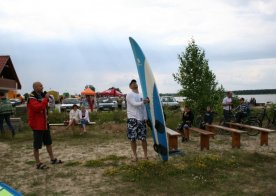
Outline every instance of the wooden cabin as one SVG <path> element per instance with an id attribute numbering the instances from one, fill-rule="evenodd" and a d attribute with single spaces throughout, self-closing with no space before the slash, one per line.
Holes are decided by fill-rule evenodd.
<path id="1" fill-rule="evenodd" d="M 11 59 L 10 56 L 1 56 L 0 54 L 0 91 L 4 91 L 4 92 L 20 90 L 21 88 L 21 84 L 15 70 Z"/>

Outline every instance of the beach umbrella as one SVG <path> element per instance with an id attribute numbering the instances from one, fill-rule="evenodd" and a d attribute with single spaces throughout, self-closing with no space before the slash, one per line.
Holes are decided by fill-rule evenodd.
<path id="1" fill-rule="evenodd" d="M 90 88 L 86 88 L 85 90 L 80 93 L 83 95 L 95 95 L 96 93 L 92 90 Z"/>

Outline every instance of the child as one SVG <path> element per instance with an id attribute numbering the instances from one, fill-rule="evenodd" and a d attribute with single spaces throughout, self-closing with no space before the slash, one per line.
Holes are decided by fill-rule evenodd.
<path id="1" fill-rule="evenodd" d="M 211 107 L 209 106 L 207 106 L 206 113 L 204 115 L 204 121 L 200 124 L 200 128 L 203 129 L 205 129 L 205 125 L 208 124 L 212 124 L 213 120 L 213 112 Z"/>

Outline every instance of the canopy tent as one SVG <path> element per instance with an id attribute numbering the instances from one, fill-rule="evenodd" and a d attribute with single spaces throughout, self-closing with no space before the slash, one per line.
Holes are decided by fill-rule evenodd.
<path id="1" fill-rule="evenodd" d="M 109 89 L 105 91 L 98 93 L 102 96 L 123 96 L 124 94 L 120 92 L 113 88 L 114 89 Z"/>
<path id="2" fill-rule="evenodd" d="M 85 90 L 80 93 L 83 95 L 95 95 L 96 93 L 92 90 L 90 88 L 86 88 Z"/>

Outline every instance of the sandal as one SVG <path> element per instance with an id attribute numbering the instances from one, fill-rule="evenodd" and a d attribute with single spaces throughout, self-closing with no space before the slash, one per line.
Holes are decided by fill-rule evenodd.
<path id="1" fill-rule="evenodd" d="M 36 169 L 42 170 L 50 168 L 48 166 L 42 163 L 40 163 L 36 165 Z"/>
<path id="2" fill-rule="evenodd" d="M 138 158 L 135 158 L 135 157 L 131 159 L 131 162 L 137 162 L 138 160 Z"/>
<path id="3" fill-rule="evenodd" d="M 52 162 L 50 163 L 55 164 L 62 164 L 64 162 L 60 160 L 59 160 L 56 158 L 50 161 Z"/>

